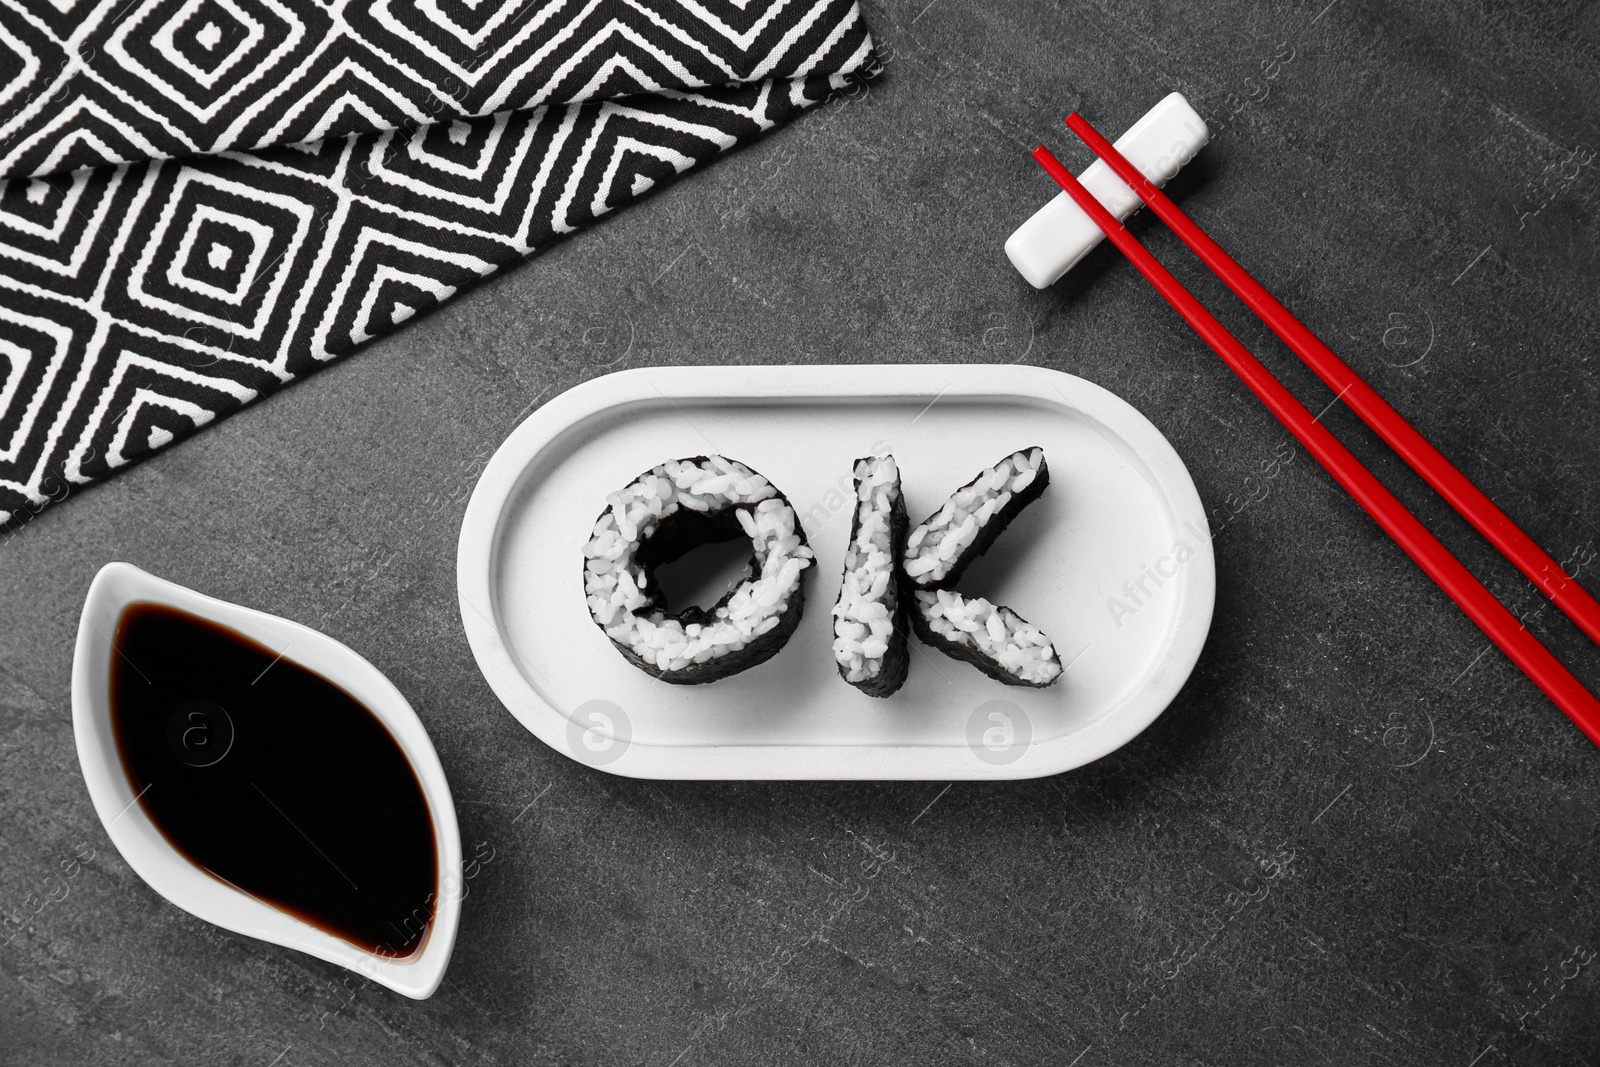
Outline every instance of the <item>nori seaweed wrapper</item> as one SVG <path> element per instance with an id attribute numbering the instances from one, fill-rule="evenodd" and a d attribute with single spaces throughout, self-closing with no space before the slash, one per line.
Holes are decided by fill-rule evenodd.
<path id="1" fill-rule="evenodd" d="M 1048 463 L 1041 448 L 1041 459 L 1034 481 L 1022 490 L 1013 494 L 1008 503 L 979 528 L 975 541 L 953 559 L 948 575 L 935 581 L 926 577 L 905 577 L 916 588 L 927 590 L 952 590 L 970 564 L 986 553 L 995 541 L 1021 512 L 1042 494 L 1049 484 Z M 970 487 L 992 469 L 992 464 L 955 491 Z M 933 519 L 943 507 L 941 503 L 919 526 Z M 1015 451 L 1003 459 L 1020 452 L 1025 453 L 1038 446 L 1030 446 Z"/>
<path id="2" fill-rule="evenodd" d="M 715 620 L 716 609 L 725 605 L 743 582 L 734 584 L 710 609 L 692 605 L 674 613 L 666 603 L 654 573 L 658 567 L 671 563 L 697 547 L 737 540 L 746 536 L 735 512 L 751 505 L 731 505 L 703 513 L 681 505 L 661 522 L 651 534 L 643 538 L 634 557 L 644 573 L 640 590 L 649 599 L 632 613 L 637 616 L 658 610 L 686 626 L 695 623 L 705 625 Z M 813 566 L 802 568 L 796 588 L 779 617 L 778 625 L 741 647 L 700 663 L 663 671 L 653 660 L 646 660 L 630 647 L 606 635 L 623 657 L 642 671 L 670 684 L 691 685 L 713 682 L 755 667 L 776 655 L 795 632 L 803 612 L 806 579 Z M 753 552 L 746 569 L 746 580 L 759 572 L 759 560 Z M 802 547 L 809 547 L 804 531 L 797 520 L 794 528 Z M 701 466 L 709 460 L 705 455 L 677 460 Z M 793 510 L 786 496 L 773 485 L 774 498 Z M 669 461 L 654 466 L 629 482 L 631 486 Z M 754 474 L 759 474 L 746 464 L 738 464 Z M 596 519 L 612 511 L 608 505 Z M 594 620 L 603 633 L 606 628 Z"/>
<path id="3" fill-rule="evenodd" d="M 1046 688 L 1056 683 L 1063 676 L 1059 673 L 1048 682 L 1039 683 L 1026 680 L 1006 670 L 1003 666 L 974 646 L 952 640 L 934 631 L 921 609 L 920 601 L 913 595 L 912 603 L 907 609 L 912 627 L 922 642 L 954 659 L 970 664 L 988 676 L 1007 685 L 1031 688 Z M 1022 623 L 1028 621 L 1007 607 Z"/>
<path id="4" fill-rule="evenodd" d="M 892 629 L 881 669 L 876 677 L 852 683 L 848 678 L 845 665 L 835 660 L 840 677 L 870 697 L 886 698 L 902 687 L 909 673 L 910 651 L 907 635 L 905 581 L 901 563 L 906 537 L 910 529 L 904 501 L 904 495 L 897 476 L 892 497 L 890 520 L 890 580 L 888 593 Z M 854 544 L 861 525 L 860 479 L 856 478 L 855 504 L 847 547 Z M 853 472 L 861 464 L 877 457 L 862 457 L 852 465 Z"/>

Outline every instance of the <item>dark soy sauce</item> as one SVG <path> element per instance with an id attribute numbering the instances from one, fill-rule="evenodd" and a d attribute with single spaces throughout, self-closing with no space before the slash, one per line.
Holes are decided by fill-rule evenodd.
<path id="1" fill-rule="evenodd" d="M 392 735 L 367 708 L 335 684 L 292 661 L 293 649 L 271 650 L 234 631 L 174 608 L 135 602 L 119 618 L 110 675 L 111 718 L 123 767 L 141 806 L 173 847 L 195 865 L 250 895 L 359 947 L 383 956 L 406 957 L 421 947 L 434 910 L 439 865 L 429 809 L 418 778 Z"/>

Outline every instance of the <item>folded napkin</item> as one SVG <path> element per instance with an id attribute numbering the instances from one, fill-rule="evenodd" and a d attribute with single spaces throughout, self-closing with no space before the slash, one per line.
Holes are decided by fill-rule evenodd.
<path id="1" fill-rule="evenodd" d="M 49 504 L 350 351 L 706 160 L 762 134 L 823 99 L 870 63 L 872 43 L 854 0 L 555 0 L 497 5 L 476 0 L 381 0 L 363 5 L 295 0 L 0 0 L 0 528 L 19 523 Z"/>

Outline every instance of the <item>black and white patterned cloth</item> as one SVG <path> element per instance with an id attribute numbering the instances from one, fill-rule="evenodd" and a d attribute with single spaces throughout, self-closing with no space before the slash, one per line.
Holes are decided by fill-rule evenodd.
<path id="1" fill-rule="evenodd" d="M 20 523 L 83 483 L 102 478 L 420 315 L 497 270 L 525 259 L 604 214 L 816 104 L 869 64 L 872 45 L 854 0 L 384 0 L 359 5 L 298 0 L 0 0 L 0 528 Z"/>

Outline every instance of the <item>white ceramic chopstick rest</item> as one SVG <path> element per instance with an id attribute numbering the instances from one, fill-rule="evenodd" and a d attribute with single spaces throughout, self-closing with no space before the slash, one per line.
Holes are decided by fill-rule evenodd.
<path id="1" fill-rule="evenodd" d="M 1103 239 L 1103 233 L 1063 191 L 1010 235 L 1005 246 L 1006 254 L 1019 273 L 1036 288 L 1045 289 L 1061 278 Z M 1157 186 L 1164 186 L 1207 142 L 1210 134 L 1203 120 L 1180 93 L 1174 92 L 1165 97 L 1114 143 L 1116 148 Z M 1127 219 L 1141 204 L 1136 194 L 1098 159 L 1079 176 L 1081 183 L 1118 219 Z"/>

